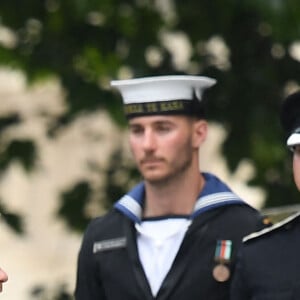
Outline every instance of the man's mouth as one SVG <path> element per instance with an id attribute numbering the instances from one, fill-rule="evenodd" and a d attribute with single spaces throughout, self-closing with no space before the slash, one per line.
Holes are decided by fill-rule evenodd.
<path id="1" fill-rule="evenodd" d="M 161 163 L 162 161 L 161 159 L 153 158 L 148 158 L 141 160 L 141 164 L 152 164 Z"/>

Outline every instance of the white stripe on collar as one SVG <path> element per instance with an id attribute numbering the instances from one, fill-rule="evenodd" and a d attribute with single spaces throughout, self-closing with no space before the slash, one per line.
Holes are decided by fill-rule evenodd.
<path id="1" fill-rule="evenodd" d="M 234 193 L 230 192 L 220 192 L 204 196 L 199 198 L 196 203 L 191 218 L 192 219 L 203 211 L 204 211 L 218 207 L 227 205 L 232 204 L 245 204 L 245 202 L 240 199 Z M 126 195 L 120 199 L 116 205 L 116 207 L 120 210 L 126 215 L 136 222 L 141 222 L 142 212 L 142 207 L 133 197 Z"/>
<path id="2" fill-rule="evenodd" d="M 204 208 L 208 207 L 212 205 L 217 205 L 223 203 L 229 202 L 230 201 L 234 201 L 241 202 L 241 199 L 237 197 L 234 193 L 230 192 L 219 192 L 221 193 L 216 193 L 201 197 L 197 200 L 194 210 L 194 212 L 196 212 Z"/>
<path id="3" fill-rule="evenodd" d="M 128 195 L 124 195 L 118 202 L 118 204 L 125 208 L 126 208 L 127 212 L 128 211 L 132 214 L 138 218 L 140 218 L 142 214 L 142 208 L 140 204 L 135 199 Z"/>

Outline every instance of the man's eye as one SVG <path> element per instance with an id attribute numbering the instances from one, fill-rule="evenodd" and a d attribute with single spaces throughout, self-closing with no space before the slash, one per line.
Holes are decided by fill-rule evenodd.
<path id="1" fill-rule="evenodd" d="M 158 128 L 157 126 L 157 131 L 163 132 L 167 132 L 171 130 L 171 127 L 169 126 L 159 126 Z"/>
<path id="2" fill-rule="evenodd" d="M 160 132 L 164 133 L 169 131 L 169 129 L 168 128 L 160 127 L 162 128 L 158 128 L 157 131 Z"/>
<path id="3" fill-rule="evenodd" d="M 134 134 L 141 134 L 143 131 L 143 129 L 138 127 L 132 127 L 131 129 L 130 127 L 130 132 Z"/>

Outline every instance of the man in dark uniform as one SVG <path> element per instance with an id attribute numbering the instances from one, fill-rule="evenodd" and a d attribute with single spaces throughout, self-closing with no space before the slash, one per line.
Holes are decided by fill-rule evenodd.
<path id="1" fill-rule="evenodd" d="M 300 299 L 300 262 L 299 258 L 300 250 L 300 214 L 298 213 L 276 224 L 271 227 L 245 237 L 238 260 L 236 271 L 232 284 L 232 300 L 293 300 Z M 287 135 L 287 145 L 293 152 L 293 173 L 296 186 L 300 191 L 300 92 L 289 95 L 282 106 L 281 113 L 281 123 Z"/>
<path id="2" fill-rule="evenodd" d="M 215 80 L 207 77 L 197 76 L 160 76 L 127 80 L 113 81 L 112 85 L 120 92 L 123 98 L 125 111 L 129 124 L 129 140 L 132 152 L 143 181 L 121 198 L 107 214 L 92 221 L 86 230 L 79 255 L 75 296 L 76 300 L 148 300 L 155 299 L 164 300 L 171 299 L 176 300 L 189 299 L 222 300 L 229 299 L 229 285 L 235 264 L 236 253 L 241 243 L 242 237 L 262 227 L 262 219 L 258 212 L 243 201 L 213 174 L 199 172 L 199 149 L 205 140 L 207 133 L 207 122 L 204 117 L 202 95 L 204 90 L 215 84 Z"/>

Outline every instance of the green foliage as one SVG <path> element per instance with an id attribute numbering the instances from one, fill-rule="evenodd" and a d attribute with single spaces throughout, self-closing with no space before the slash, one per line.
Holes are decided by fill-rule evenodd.
<path id="1" fill-rule="evenodd" d="M 261 1 L 257 0 L 253 1 L 252 0 L 248 0 L 249 5 L 260 13 L 266 22 L 270 25 L 272 32 L 272 36 L 276 40 L 288 43 L 295 39 L 296 36 L 299 36 L 300 32 L 299 16 L 300 4 L 298 1 L 292 0 L 271 0 Z"/>
<path id="2" fill-rule="evenodd" d="M 287 86 L 292 83 L 299 84 L 300 63 L 290 53 L 289 46 L 299 39 L 300 23 L 299 0 L 234 0 L 174 1 L 172 17 L 168 17 L 153 1 L 104 0 L 76 1 L 67 0 L 25 1 L 0 1 L 1 24 L 11 30 L 16 40 L 15 44 L 9 47 L 0 44 L 0 64 L 23 69 L 29 82 L 48 76 L 58 76 L 66 92 L 69 109 L 64 116 L 60 116 L 49 131 L 49 136 L 54 136 L 55 131 L 73 121 L 80 112 L 106 109 L 120 126 L 124 126 L 125 122 L 122 113 L 119 96 L 108 89 L 110 79 L 116 79 L 124 69 L 134 76 L 169 74 L 203 74 L 217 78 L 218 84 L 208 92 L 208 103 L 209 119 L 222 122 L 229 132 L 223 148 L 230 169 L 234 172 L 242 158 L 250 159 L 256 166 L 256 175 L 250 184 L 261 185 L 268 193 L 267 202 L 269 206 L 296 202 L 298 198 L 288 166 L 291 159 L 285 151 L 283 135 L 278 119 L 278 111 Z M 74 214 L 75 218 L 69 220 L 71 228 L 82 228 L 86 221 L 82 211 L 91 194 L 86 181 L 65 194 L 60 214 L 65 217 Z M 19 159 L 27 170 L 34 165 L 35 147 L 31 142 L 14 141 L 1 151 L 0 162 L 4 169 L 14 159 Z M 184 33 L 190 43 L 191 55 L 187 64 L 194 67 L 178 67 L 174 62 L 173 49 L 163 42 L 162 32 L 175 33 Z M 130 177 L 137 178 L 129 166 L 125 166 L 129 180 L 121 184 L 112 180 L 121 164 L 114 164 L 118 161 L 112 153 L 111 168 L 106 172 L 107 184 L 105 199 L 115 199 L 126 190 Z M 215 54 L 207 49 L 206 44 L 217 37 L 222 40 L 229 53 L 220 57 L 226 61 L 227 67 L 216 62 Z M 160 53 L 159 63 L 151 65 L 145 56 L 150 47 Z M 19 120 L 17 115 L 0 120 L 0 132 Z"/>
<path id="3" fill-rule="evenodd" d="M 287 87 L 293 84 L 299 85 L 300 63 L 292 56 L 289 47 L 300 37 L 300 2 L 296 0 L 174 0 L 171 17 L 157 6 L 164 1 L 138 0 L 65 0 L 25 1 L 0 1 L 0 25 L 9 29 L 15 42 L 10 45 L 0 42 L 0 64 L 25 71 L 29 83 L 52 76 L 58 76 L 66 92 L 66 99 L 69 109 L 63 116 L 59 116 L 49 129 L 49 138 L 54 138 L 59 129 L 74 121 L 80 113 L 105 108 L 120 127 L 125 125 L 119 96 L 108 89 L 110 80 L 118 78 L 124 70 L 136 77 L 142 76 L 176 74 L 198 74 L 216 77 L 218 84 L 207 92 L 209 119 L 223 123 L 229 133 L 223 147 L 223 152 L 232 171 L 237 168 L 241 159 L 246 158 L 252 161 L 256 168 L 255 178 L 248 184 L 262 186 L 267 192 L 266 207 L 297 203 L 300 196 L 292 180 L 291 157 L 285 149 L 283 133 L 278 120 L 279 108 Z M 58 216 L 64 219 L 69 228 L 82 232 L 89 220 L 85 210 L 95 191 L 88 181 L 81 181 L 62 193 Z M 99 170 L 99 174 L 104 175 L 106 186 L 99 199 L 108 209 L 139 177 L 136 169 L 125 161 L 120 152 L 111 153 L 110 166 L 105 170 Z M 0 164 L 2 174 L 12 161 L 18 160 L 26 170 L 33 170 L 39 150 L 31 140 L 16 140 L 5 143 L 0 135 Z M 186 67 L 178 67 L 174 62 L 174 50 L 162 40 L 162 33 L 184 33 L 190 44 L 191 54 Z M 22 217 L 8 210 L 0 202 L 0 209 L 3 219 L 18 233 L 22 232 Z M 228 52 L 220 55 L 226 64 L 217 62 L 215 54 L 207 49 L 207 43 L 219 38 L 224 44 Z M 0 118 L 0 134 L 21 121 L 18 114 Z M 32 299 L 50 299 L 44 287 L 38 287 L 32 291 Z M 159 54 L 159 63 L 151 64 L 146 57 L 148 49 L 155 49 Z M 53 299 L 73 299 L 65 291 L 64 286 L 59 286 Z"/>
<path id="4" fill-rule="evenodd" d="M 13 115 L 8 115 L 10 116 L 0 118 L 0 133 L 10 126 L 17 124 L 20 122 L 20 118 L 19 115 L 15 114 L 11 114 Z"/>
<path id="5" fill-rule="evenodd" d="M 31 289 L 31 295 L 33 300 L 72 300 L 75 298 L 67 292 L 67 289 L 65 285 L 60 283 L 57 288 L 53 291 L 54 290 L 49 291 L 45 286 L 39 285 L 36 286 Z"/>
<path id="6" fill-rule="evenodd" d="M 58 216 L 63 217 L 69 228 L 80 232 L 80 231 L 84 230 L 87 225 L 89 221 L 89 217 L 85 216 L 84 210 L 91 196 L 91 188 L 88 182 L 84 181 L 78 183 L 69 190 L 62 193 L 61 198 L 61 203 L 60 207 L 58 211 Z"/>
<path id="7" fill-rule="evenodd" d="M 24 233 L 23 220 L 22 216 L 19 215 L 12 212 L 8 210 L 4 204 L 0 201 L 0 218 L 9 226 L 13 229 L 15 233 L 20 234 L 20 235 Z"/>
<path id="8" fill-rule="evenodd" d="M 1 153 L 0 160 L 0 169 L 2 170 L 6 169 L 13 160 L 17 160 L 21 163 L 25 170 L 30 171 L 34 166 L 34 165 L 37 155 L 36 147 L 33 141 L 29 140 L 13 140 L 6 146 L 5 150 Z"/>
<path id="9" fill-rule="evenodd" d="M 124 162 L 124 158 L 122 156 L 122 149 L 118 149 L 112 153 L 110 163 L 110 167 L 104 172 L 105 174 L 106 182 L 104 194 L 107 198 L 101 199 L 104 204 L 105 208 L 109 209 L 118 200 L 125 194 L 127 193 L 132 184 L 136 184 L 140 179 L 140 175 L 137 170 L 136 167 L 129 163 Z"/>

